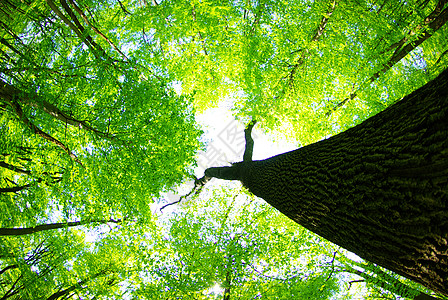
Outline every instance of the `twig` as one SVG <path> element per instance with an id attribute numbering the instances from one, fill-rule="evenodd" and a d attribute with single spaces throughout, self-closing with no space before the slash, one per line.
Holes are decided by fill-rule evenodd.
<path id="1" fill-rule="evenodd" d="M 335 251 L 332 258 L 331 262 L 328 262 L 332 265 L 332 269 L 328 277 L 325 281 L 325 282 L 329 280 L 333 274 L 335 269 L 334 264 L 335 259 L 337 252 L 338 251 Z"/>
<path id="2" fill-rule="evenodd" d="M 365 282 L 365 280 L 352 280 L 354 281 L 351 281 L 350 280 L 348 289 L 349 291 L 352 285 L 352 283 L 356 283 Z"/>
<path id="3" fill-rule="evenodd" d="M 160 212 L 161 211 L 167 207 L 178 203 L 185 199 L 191 195 L 193 194 L 194 195 L 198 194 L 202 190 L 203 186 L 207 183 L 210 178 L 206 179 L 206 176 L 203 177 L 199 179 L 195 178 L 195 185 L 189 193 L 180 197 L 179 200 L 169 203 L 160 208 Z"/>

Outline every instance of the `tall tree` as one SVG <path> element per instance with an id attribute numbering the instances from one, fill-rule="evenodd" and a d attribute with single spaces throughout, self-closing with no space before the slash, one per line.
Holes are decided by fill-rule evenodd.
<path id="1" fill-rule="evenodd" d="M 330 138 L 265 160 L 253 161 L 249 158 L 230 167 L 207 168 L 203 180 L 213 177 L 230 180 L 239 180 L 254 194 L 262 198 L 293 220 L 312 231 L 368 260 L 409 278 L 441 294 L 448 295 L 447 283 L 448 265 L 447 255 L 448 229 L 448 68 L 435 79 L 387 109 L 357 126 Z"/>
<path id="2" fill-rule="evenodd" d="M 268 261 L 273 249 L 285 247 L 279 238 L 284 228 L 283 223 L 262 222 L 256 232 L 243 236 L 238 228 L 217 229 L 207 237 L 221 239 L 218 247 L 202 235 L 208 228 L 215 228 L 216 221 L 195 220 L 195 207 L 185 215 L 179 212 L 164 227 L 150 228 L 159 219 L 151 213 L 162 193 L 192 173 L 201 132 L 196 125 L 194 112 L 215 106 L 224 99 L 240 120 L 256 118 L 266 130 L 275 130 L 294 139 L 295 145 L 304 145 L 349 128 L 386 107 L 434 77 L 447 62 L 447 0 L 343 0 L 339 1 L 211 0 L 206 1 L 76 0 L 8 0 L 0 2 L 0 218 L 1 247 L 15 249 L 0 257 L 1 293 L 17 292 L 14 296 L 48 298 L 66 290 L 64 297 L 107 297 L 123 298 L 122 293 L 134 296 L 140 285 L 149 298 L 154 290 L 170 295 L 200 295 L 218 281 L 231 297 L 237 293 L 290 296 L 332 291 L 333 273 L 311 275 L 313 269 L 302 268 L 300 274 L 292 278 L 271 266 L 279 264 L 292 272 L 295 264 L 279 254 Z M 30 265 L 26 260 L 43 237 L 52 238 L 53 252 L 65 255 Z M 214 257 L 217 271 L 214 278 L 210 267 L 198 264 L 202 257 Z M 101 220 L 133 219 L 132 226 L 128 223 L 100 225 Z M 250 206 L 241 217 L 257 216 L 258 208 Z M 154 285 L 139 277 L 145 263 L 148 278 L 154 279 Z M 323 256 L 305 247 L 316 264 Z M 92 276 L 108 269 L 110 275 L 93 278 L 84 274 L 87 269 Z M 251 237 L 264 242 L 263 251 L 249 241 Z M 322 240 L 308 233 L 306 245 Z M 77 244 L 72 247 L 66 239 L 76 236 Z M 270 267 L 257 268 L 256 263 L 270 262 Z M 167 252 L 163 270 L 158 264 Z M 363 280 L 368 281 L 372 273 L 366 272 Z M 255 230 L 242 221 L 241 227 Z M 304 257 L 299 250 L 293 256 Z"/>
<path id="3" fill-rule="evenodd" d="M 33 227 L 40 223 L 69 222 L 73 220 L 106 219 L 119 219 L 132 215 L 140 219 L 150 218 L 151 211 L 148 202 L 192 172 L 194 156 L 200 144 L 198 140 L 201 132 L 195 124 L 190 96 L 177 96 L 166 77 L 155 75 L 148 64 L 140 65 L 132 51 L 138 51 L 139 45 L 134 41 L 127 52 L 114 33 L 117 18 L 126 14 L 118 3 L 103 4 L 96 2 L 89 4 L 71 1 L 35 1 L 32 5 L 14 0 L 0 3 L 1 60 L 0 65 L 0 119 L 2 123 L 0 127 L 0 198 L 4 206 L 1 228 Z M 60 213 L 60 220 L 49 220 L 49 214 Z M 125 34 L 136 33 L 130 27 Z"/>

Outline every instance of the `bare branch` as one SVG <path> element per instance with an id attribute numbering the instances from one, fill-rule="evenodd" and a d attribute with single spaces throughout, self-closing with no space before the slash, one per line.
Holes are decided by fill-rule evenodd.
<path id="1" fill-rule="evenodd" d="M 167 204 L 160 208 L 160 211 L 167 207 L 178 203 L 192 195 L 196 195 L 201 192 L 204 185 L 212 178 L 217 178 L 227 180 L 241 180 L 240 168 L 241 162 L 240 163 L 236 163 L 229 167 L 228 166 L 220 167 L 211 167 L 206 169 L 203 177 L 199 178 L 195 178 L 195 184 L 188 194 L 182 196 L 176 201 Z M 252 156 L 253 152 L 254 142 L 251 135 L 252 130 L 256 123 L 256 120 L 252 120 L 247 126 L 244 131 L 245 133 L 246 144 L 245 151 L 243 157 L 243 163 L 252 161 Z"/>
<path id="2" fill-rule="evenodd" d="M 205 176 L 199 179 L 195 178 L 195 184 L 193 188 L 191 189 L 189 193 L 180 197 L 179 200 L 169 203 L 161 207 L 160 210 L 161 211 L 167 207 L 178 203 L 187 198 L 191 195 L 195 196 L 196 195 L 200 193 L 204 185 L 208 182 L 210 178 Z"/>
<path id="3" fill-rule="evenodd" d="M 337 254 L 337 251 L 335 251 L 333 255 L 332 259 L 329 263 L 331 264 L 332 269 L 329 275 L 325 281 L 325 282 L 329 280 L 334 273 L 335 269 L 334 262 L 335 262 L 335 258 Z"/>
<path id="4" fill-rule="evenodd" d="M 349 282 L 349 285 L 348 290 L 351 289 L 352 284 L 354 283 L 358 283 L 365 282 L 365 280 L 353 280 Z"/>

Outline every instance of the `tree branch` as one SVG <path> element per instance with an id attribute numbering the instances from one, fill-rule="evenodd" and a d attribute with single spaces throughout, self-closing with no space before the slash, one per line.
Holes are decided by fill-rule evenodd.
<path id="1" fill-rule="evenodd" d="M 195 178 L 195 184 L 189 193 L 180 197 L 179 200 L 167 204 L 160 208 L 160 211 L 167 207 L 178 203 L 190 196 L 198 194 L 202 189 L 202 188 L 211 178 L 215 178 L 227 180 L 241 180 L 240 168 L 242 163 L 252 161 L 252 157 L 254 144 L 251 134 L 253 128 L 257 122 L 253 119 L 246 127 L 244 131 L 246 143 L 245 150 L 243 157 L 243 162 L 236 163 L 229 167 L 228 166 L 220 167 L 211 167 L 206 169 L 203 177 L 199 178 Z"/>
<path id="2" fill-rule="evenodd" d="M 337 255 L 337 251 L 335 251 L 333 255 L 332 260 L 328 263 L 331 264 L 332 269 L 329 275 L 325 281 L 325 282 L 329 280 L 334 273 L 335 269 L 334 263 L 336 255 Z"/>
<path id="3" fill-rule="evenodd" d="M 130 15 L 132 14 L 128 11 L 126 9 L 123 4 L 120 0 L 118 0 L 120 6 L 122 10 L 125 14 L 126 15 Z"/>
<path id="4" fill-rule="evenodd" d="M 317 29 L 316 32 L 311 40 L 312 43 L 317 43 L 324 31 L 329 19 L 333 13 L 335 9 L 336 5 L 336 1 L 335 0 L 330 3 L 330 4 L 326 12 L 326 13 L 319 24 Z M 293 83 L 295 74 L 298 68 L 304 63 L 306 58 L 309 53 L 308 49 L 303 51 L 301 51 L 301 56 L 294 65 L 292 65 L 293 69 L 290 71 L 289 76 L 290 84 L 292 87 Z M 287 78 L 287 76 L 283 78 L 283 79 Z"/>
<path id="5" fill-rule="evenodd" d="M 179 200 L 169 203 L 161 207 L 160 210 L 161 211 L 167 207 L 178 203 L 187 198 L 191 195 L 193 194 L 193 196 L 199 194 L 201 191 L 203 187 L 211 178 L 205 176 L 199 179 L 195 178 L 195 184 L 193 188 L 191 189 L 189 193 L 180 197 Z"/>
<path id="6" fill-rule="evenodd" d="M 253 151 L 254 146 L 254 142 L 252 136 L 251 137 L 252 130 L 256 123 L 257 123 L 256 120 L 252 120 L 247 126 L 244 131 L 245 135 L 245 139 L 246 143 L 245 147 L 245 151 L 243 155 L 243 161 L 252 161 Z"/>
<path id="7" fill-rule="evenodd" d="M 322 34 L 327 24 L 329 19 L 333 13 L 336 6 L 336 0 L 334 0 L 329 6 L 326 13 L 322 19 L 315 34 L 312 39 L 312 42 L 317 42 Z"/>
<path id="8" fill-rule="evenodd" d="M 349 282 L 349 285 L 348 290 L 351 289 L 352 283 L 358 283 L 365 282 L 365 280 L 353 280 Z"/>
<path id="9" fill-rule="evenodd" d="M 15 269 L 18 268 L 18 265 L 16 264 L 12 265 L 10 265 L 1 270 L 0 271 L 0 275 L 11 269 Z"/>
<path id="10" fill-rule="evenodd" d="M 66 11 L 68 10 L 70 15 L 75 23 L 79 26 L 79 28 L 72 23 L 59 9 L 53 2 L 52 0 L 46 0 L 47 3 L 53 11 L 69 28 L 73 30 L 76 34 L 92 52 L 95 57 L 99 58 L 97 51 L 101 53 L 104 58 L 108 58 L 104 50 L 98 45 L 94 42 L 90 35 L 85 35 L 83 26 L 79 22 L 76 17 L 70 9 L 64 0 L 60 1 Z"/>
<path id="11" fill-rule="evenodd" d="M 39 109 L 66 124 L 90 131 L 99 136 L 110 139 L 114 139 L 117 137 L 115 135 L 106 133 L 98 130 L 88 124 L 84 121 L 78 120 L 69 116 L 63 112 L 57 107 L 44 99 L 35 99 L 39 96 L 28 93 L 26 93 L 5 82 L 0 79 L 0 87 L 3 91 L 4 94 L 16 95 L 20 95 L 19 101 L 23 104 L 25 104 L 34 108 Z M 0 93 L 2 92 L 0 89 Z"/>
<path id="12" fill-rule="evenodd" d="M 0 188 L 0 194 L 3 193 L 16 193 L 20 191 L 28 188 L 32 186 L 32 184 L 27 184 L 27 185 L 11 187 L 4 188 Z"/>
<path id="13" fill-rule="evenodd" d="M 78 289 L 82 288 L 82 284 L 83 285 L 92 280 L 96 278 L 107 274 L 108 273 L 105 269 L 93 275 L 89 278 L 79 281 L 73 285 L 63 290 L 56 292 L 48 297 L 47 300 L 55 300 L 60 298 Z"/>
<path id="14" fill-rule="evenodd" d="M 448 49 L 444 51 L 439 57 L 435 63 L 436 66 L 442 59 L 444 55 L 445 56 L 447 54 L 448 54 Z"/>
<path id="15" fill-rule="evenodd" d="M 2 167 L 18 173 L 29 175 L 30 175 L 31 171 L 22 169 L 13 165 L 7 163 L 3 161 L 0 161 L 0 167 Z"/>
<path id="16" fill-rule="evenodd" d="M 126 218 L 116 220 L 112 219 L 106 220 L 91 220 L 85 221 L 63 222 L 37 225 L 37 226 L 25 228 L 0 228 L 0 236 L 15 236 L 26 235 L 36 233 L 41 231 L 59 229 L 68 227 L 72 227 L 90 224 L 93 223 L 98 223 L 102 224 L 109 223 L 115 223 L 117 224 L 123 222 Z"/>
<path id="17" fill-rule="evenodd" d="M 14 295 L 18 293 L 25 286 L 21 285 L 16 286 L 21 278 L 23 278 L 23 274 L 19 275 L 17 278 L 14 282 L 9 290 L 3 295 L 1 299 L 6 299 L 13 296 Z M 15 287 L 17 286 L 17 288 Z"/>
<path id="18" fill-rule="evenodd" d="M 393 54 L 390 58 L 387 63 L 384 64 L 382 69 L 373 74 L 365 83 L 372 83 L 383 74 L 393 67 L 397 63 L 426 40 L 432 36 L 434 32 L 444 25 L 448 20 L 448 7 L 440 12 L 441 8 L 448 0 L 441 0 L 438 4 L 434 10 L 429 16 L 425 18 L 424 25 L 429 27 L 430 31 L 426 30 L 422 32 L 417 40 L 410 41 L 404 46 L 404 42 L 408 40 L 404 38 L 399 42 L 392 45 L 397 48 Z M 352 92 L 349 96 L 339 103 L 326 113 L 327 118 L 333 112 L 344 105 L 349 101 L 355 98 L 360 89 L 359 87 L 357 91 Z"/>
<path id="19" fill-rule="evenodd" d="M 77 13 L 81 16 L 87 25 L 91 27 L 94 31 L 109 43 L 127 62 L 128 59 L 126 55 L 111 41 L 96 27 L 92 24 L 90 22 L 84 13 L 77 5 L 73 0 L 69 0 L 69 1 L 72 5 Z M 120 1 L 120 5 L 122 5 L 121 3 Z"/>
<path id="20" fill-rule="evenodd" d="M 20 120 L 29 128 L 35 133 L 45 139 L 54 144 L 60 148 L 70 156 L 74 161 L 83 166 L 81 162 L 74 153 L 72 153 L 66 145 L 50 135 L 41 130 L 40 128 L 35 125 L 25 116 L 21 107 L 19 103 L 10 96 L 12 95 L 4 94 L 0 94 L 4 99 L 8 101 L 11 106 L 15 111 Z"/>

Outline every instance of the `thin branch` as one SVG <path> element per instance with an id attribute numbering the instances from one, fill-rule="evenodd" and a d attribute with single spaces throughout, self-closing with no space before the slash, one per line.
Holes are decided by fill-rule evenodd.
<path id="1" fill-rule="evenodd" d="M 29 59 L 25 56 L 18 50 L 5 39 L 3 38 L 1 38 L 0 41 L 0 43 L 4 45 L 12 51 L 17 54 L 23 59 L 26 61 L 29 61 Z"/>
<path id="2" fill-rule="evenodd" d="M 160 210 L 161 211 L 167 207 L 178 203 L 187 198 L 191 195 L 193 194 L 193 196 L 199 194 L 201 191 L 206 182 L 211 178 L 207 179 L 206 180 L 205 176 L 200 179 L 195 178 L 195 186 L 191 189 L 189 193 L 180 197 L 179 200 L 169 203 L 161 207 Z"/>
<path id="3" fill-rule="evenodd" d="M 318 42 L 323 33 L 326 26 L 329 20 L 335 9 L 336 5 L 336 0 L 335 0 L 330 3 L 330 4 L 324 16 L 319 24 L 317 29 L 312 39 L 311 38 L 311 43 L 315 43 Z M 303 51 L 301 51 L 301 56 L 294 65 L 292 65 L 293 69 L 291 70 L 289 76 L 290 84 L 292 87 L 293 83 L 295 74 L 296 73 L 298 68 L 305 62 L 307 55 L 308 57 L 309 51 L 307 50 Z"/>
<path id="4" fill-rule="evenodd" d="M 132 14 L 128 11 L 126 9 L 120 0 L 118 0 L 120 6 L 122 10 L 125 14 L 126 15 L 130 15 Z"/>
<path id="5" fill-rule="evenodd" d="M 63 290 L 56 292 L 48 297 L 47 300 L 55 300 L 60 298 L 78 289 L 82 289 L 83 287 L 82 286 L 88 282 L 96 278 L 107 274 L 107 270 L 103 270 L 93 275 L 89 278 L 79 281 L 73 285 Z"/>
<path id="6" fill-rule="evenodd" d="M 322 19 L 315 34 L 312 39 L 312 42 L 317 42 L 323 33 L 324 30 L 327 24 L 329 19 L 333 13 L 335 9 L 336 5 L 336 0 L 334 0 L 329 6 L 326 13 Z"/>
<path id="7" fill-rule="evenodd" d="M 352 285 L 352 283 L 358 283 L 365 282 L 365 280 L 352 280 L 354 281 L 350 281 L 349 284 L 348 290 L 350 290 Z"/>
<path id="8" fill-rule="evenodd" d="M 21 107 L 19 103 L 15 100 L 13 98 L 10 93 L 5 93 L 3 92 L 5 89 L 0 90 L 0 94 L 11 106 L 15 111 L 20 120 L 29 128 L 36 134 L 54 144 L 60 148 L 70 156 L 74 161 L 83 166 L 81 162 L 74 153 L 72 153 L 66 145 L 50 135 L 41 130 L 40 128 L 35 125 L 25 116 Z M 0 81 L 1 87 L 5 87 Z M 6 88 L 6 92 L 8 92 L 7 90 Z"/>
<path id="9" fill-rule="evenodd" d="M 97 51 L 97 49 L 95 49 L 95 45 L 92 38 L 88 35 L 84 35 L 83 28 L 84 27 L 79 28 L 76 26 L 66 17 L 64 15 L 59 9 L 53 2 L 52 0 L 46 0 L 47 3 L 53 11 L 69 28 L 73 30 L 78 37 L 83 41 L 85 45 L 89 47 L 93 54 L 96 58 L 99 58 Z M 99 50 L 105 55 L 105 54 L 104 50 L 97 45 Z M 79 21 L 76 20 L 75 23 L 76 21 L 79 25 Z"/>
<path id="10" fill-rule="evenodd" d="M 257 123 L 256 120 L 252 120 L 247 126 L 244 131 L 245 135 L 245 139 L 246 143 L 245 147 L 245 151 L 243 155 L 243 161 L 247 162 L 252 161 L 253 151 L 254 146 L 254 142 L 252 136 L 251 137 L 252 130 L 256 123 Z"/>
<path id="11" fill-rule="evenodd" d="M 94 223 L 106 224 L 107 223 L 114 223 L 118 224 L 124 221 L 125 218 L 121 219 L 115 220 L 114 219 L 102 220 L 89 220 L 85 221 L 63 222 L 37 225 L 37 226 L 25 228 L 0 228 L 0 236 L 13 236 L 26 235 L 36 233 L 42 231 L 58 229 L 70 227 L 74 227 Z"/>
<path id="12" fill-rule="evenodd" d="M 239 173 L 235 171 L 240 163 L 237 163 L 232 166 L 228 167 L 215 167 L 207 168 L 203 177 L 199 178 L 195 178 L 195 184 L 193 188 L 187 194 L 180 197 L 179 200 L 167 204 L 160 208 L 160 211 L 167 207 L 178 203 L 190 196 L 195 195 L 201 192 L 203 186 L 212 178 L 217 178 L 229 180 L 240 180 Z M 244 131 L 245 133 L 246 144 L 245 151 L 243 157 L 243 162 L 248 162 L 252 161 L 252 156 L 253 152 L 254 142 L 251 136 L 252 130 L 256 123 L 256 120 L 252 120 L 247 126 Z"/>
<path id="13" fill-rule="evenodd" d="M 0 275 L 1 275 L 7 271 L 11 269 L 15 269 L 19 267 L 18 266 L 17 264 L 13 265 L 10 265 L 1 270 L 0 271 Z"/>
<path id="14" fill-rule="evenodd" d="M 35 108 L 43 110 L 44 112 L 61 121 L 69 125 L 90 131 L 97 135 L 105 138 L 112 139 L 116 138 L 115 135 L 106 133 L 98 130 L 89 125 L 86 121 L 78 120 L 69 116 L 60 110 L 59 108 L 45 100 L 35 101 L 32 98 L 32 96 L 28 97 L 23 97 L 20 99 L 27 104 Z"/>
<path id="15" fill-rule="evenodd" d="M 77 13 L 82 17 L 86 24 L 90 26 L 93 30 L 110 44 L 126 61 L 128 60 L 127 56 L 111 41 L 96 27 L 91 23 L 90 22 L 84 13 L 77 5 L 73 0 L 69 0 L 69 1 L 72 5 Z"/>
<path id="16" fill-rule="evenodd" d="M 247 36 L 252 36 L 255 31 L 256 27 L 257 23 L 258 24 L 262 14 L 261 15 L 262 8 L 263 8 L 261 3 L 259 3 L 257 7 L 258 9 L 257 13 L 255 15 L 254 20 L 252 24 L 251 28 Z"/>
<path id="17" fill-rule="evenodd" d="M 328 277 L 325 281 L 325 282 L 329 280 L 333 274 L 335 270 L 335 268 L 334 264 L 335 258 L 337 254 L 337 251 L 335 251 L 333 255 L 332 259 L 330 263 L 332 265 L 332 269 Z"/>
<path id="18" fill-rule="evenodd" d="M 229 262 L 227 265 L 227 269 L 225 283 L 225 288 L 223 296 L 223 300 L 230 300 L 231 286 L 231 267 L 230 269 L 231 264 L 230 259 L 230 255 L 229 258 Z"/>
<path id="19" fill-rule="evenodd" d="M 426 30 L 422 32 L 417 40 L 411 41 L 404 46 L 397 44 L 397 49 L 387 62 L 383 65 L 382 69 L 373 74 L 365 83 L 372 83 L 391 68 L 402 59 L 406 56 L 413 50 L 430 37 L 440 28 L 448 21 L 448 7 L 444 9 L 444 10 L 440 12 L 440 6 L 441 2 L 444 5 L 448 0 L 441 0 L 433 12 L 426 18 L 425 17 L 424 25 L 428 27 L 431 30 Z M 361 88 L 358 88 L 358 90 L 354 91 L 346 98 L 337 104 L 330 110 L 326 114 L 327 117 L 331 115 L 336 110 L 344 105 L 349 101 L 356 97 Z M 441 13 L 436 14 L 435 12 L 439 12 Z"/>
<path id="20" fill-rule="evenodd" d="M 20 191 L 28 188 L 34 185 L 32 183 L 21 186 L 10 187 L 4 188 L 0 188 L 0 194 L 3 193 L 16 193 Z M 37 183 L 41 181 L 41 179 L 39 179 L 38 178 Z"/>
<path id="21" fill-rule="evenodd" d="M 116 136 L 112 134 L 105 133 L 96 129 L 91 126 L 85 121 L 78 120 L 69 116 L 63 112 L 56 106 L 43 99 L 36 100 L 35 98 L 38 97 L 29 93 L 25 93 L 10 85 L 5 82 L 0 80 L 0 87 L 3 87 L 6 93 L 17 95 L 20 95 L 20 102 L 35 108 L 40 109 L 46 113 L 59 120 L 67 124 L 83 129 L 88 130 L 100 136 L 111 140 L 116 138 Z"/>
<path id="22" fill-rule="evenodd" d="M 0 167 L 2 167 L 18 173 L 29 175 L 31 172 L 32 171 L 22 169 L 18 167 L 14 166 L 3 161 L 0 161 Z"/>
<path id="23" fill-rule="evenodd" d="M 443 52 L 435 63 L 436 66 L 442 59 L 443 57 L 444 56 L 448 54 L 448 49 Z"/>
<path id="24" fill-rule="evenodd" d="M 6 299 L 10 297 L 11 297 L 19 292 L 23 287 L 23 285 L 19 285 L 16 290 L 16 286 L 19 281 L 23 276 L 23 274 L 17 277 L 17 278 L 14 282 L 9 290 L 5 293 L 1 299 Z"/>

